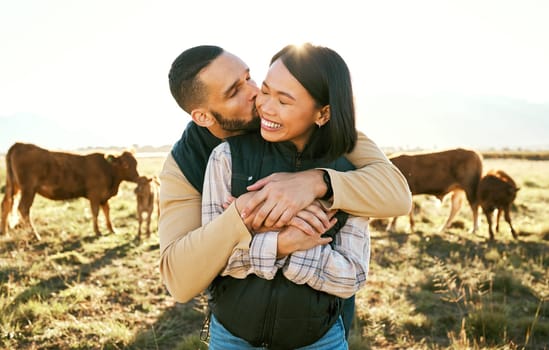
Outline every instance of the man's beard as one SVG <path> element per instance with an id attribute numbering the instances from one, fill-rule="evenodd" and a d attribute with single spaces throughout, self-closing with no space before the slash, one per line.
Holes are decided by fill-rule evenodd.
<path id="1" fill-rule="evenodd" d="M 260 119 L 257 114 L 257 113 L 254 107 L 253 115 L 254 115 L 253 119 L 248 121 L 240 120 L 231 120 L 224 117 L 221 114 L 214 111 L 211 111 L 212 114 L 222 128 L 224 130 L 230 132 L 244 132 L 242 133 L 259 130 L 260 126 Z"/>

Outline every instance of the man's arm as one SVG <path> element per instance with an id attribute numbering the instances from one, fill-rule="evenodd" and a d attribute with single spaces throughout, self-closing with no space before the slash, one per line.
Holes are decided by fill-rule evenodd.
<path id="1" fill-rule="evenodd" d="M 331 209 L 337 209 L 345 211 L 354 216 L 369 217 L 392 217 L 408 214 L 411 209 L 412 201 L 411 193 L 406 179 L 395 165 L 391 163 L 380 148 L 369 138 L 364 134 L 358 131 L 358 142 L 353 151 L 345 156 L 358 170 L 347 172 L 338 172 L 331 169 L 324 169 L 329 173 L 334 193 Z"/>
<path id="2" fill-rule="evenodd" d="M 355 216 L 368 217 L 390 217 L 404 215 L 410 211 L 412 202 L 411 193 L 405 178 L 396 166 L 391 163 L 380 148 L 370 138 L 358 131 L 358 139 L 355 149 L 345 157 L 358 169 L 353 171 L 341 172 L 330 169 L 325 169 L 329 174 L 334 194 L 329 208 L 343 210 Z M 309 170 L 301 173 L 279 173 L 268 176 L 247 189 L 257 191 L 255 196 L 242 208 L 241 213 L 245 216 L 255 210 L 257 212 L 253 224 L 254 228 L 261 225 L 281 227 L 286 226 L 293 216 L 300 210 L 316 198 L 320 198 L 326 194 L 327 187 L 323 179 L 323 170 Z"/>
<path id="3" fill-rule="evenodd" d="M 187 180 L 170 154 L 167 158 L 160 174 L 160 215 L 159 224 L 160 252 L 160 270 L 161 276 L 170 294 L 179 302 L 186 302 L 202 292 L 226 265 L 229 257 L 235 248 L 246 248 L 250 245 L 251 236 L 236 210 L 234 203 L 221 214 L 209 223 L 201 227 L 201 195 Z"/>
<path id="4" fill-rule="evenodd" d="M 159 222 L 160 250 L 160 273 L 171 295 L 179 302 L 186 302 L 206 289 L 227 263 L 234 249 L 248 249 L 251 237 L 240 217 L 234 203 L 210 223 L 201 227 L 201 195 L 188 181 L 182 173 L 173 158 L 169 155 L 160 174 L 160 200 L 161 216 Z M 408 212 L 411 206 L 411 195 L 406 182 L 399 170 L 390 163 L 381 150 L 363 134 L 359 133 L 358 144 L 348 158 L 356 167 L 365 166 L 361 169 L 345 173 L 339 173 L 329 169 L 334 193 L 333 209 L 344 209 L 358 216 L 362 215 L 378 217 L 402 215 Z M 326 191 L 321 170 L 311 170 L 305 172 L 288 174 L 292 179 L 281 176 L 282 181 L 271 181 L 259 192 L 262 199 L 252 205 L 246 204 L 249 214 L 267 199 L 268 214 L 277 202 L 280 205 L 288 218 L 287 222 L 276 227 L 285 226 L 298 211 L 306 207 L 316 198 L 322 197 Z M 365 189 L 359 187 L 365 184 Z"/>
<path id="5" fill-rule="evenodd" d="M 171 155 L 168 155 L 160 175 L 160 214 L 159 225 L 160 251 L 161 255 L 159 264 L 161 277 L 168 290 L 177 302 L 187 302 L 207 288 L 217 275 L 227 267 L 234 271 L 235 265 L 230 259 L 232 252 L 248 251 L 251 240 L 251 235 L 237 210 L 234 202 L 219 215 L 206 224 L 202 226 L 201 213 L 201 194 L 189 183 Z M 285 248 L 290 247 L 297 250 L 306 240 L 309 245 L 329 243 L 324 239 L 317 239 L 309 243 L 306 237 L 301 237 L 300 243 L 294 238 L 285 239 Z M 314 220 L 303 215 L 304 225 L 295 225 L 307 232 L 314 231 L 314 227 L 325 225 L 326 219 L 322 216 L 315 225 Z M 246 193 L 242 198 L 247 198 Z"/>

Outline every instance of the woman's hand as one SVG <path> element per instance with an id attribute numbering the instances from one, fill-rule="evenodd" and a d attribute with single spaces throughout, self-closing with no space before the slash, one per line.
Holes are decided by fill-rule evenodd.
<path id="1" fill-rule="evenodd" d="M 300 230 L 305 234 L 313 236 L 322 234 L 332 227 L 336 222 L 334 216 L 336 211 L 330 211 L 323 207 L 320 201 L 316 200 L 298 212 L 295 216 L 290 219 L 287 226 L 292 226 Z M 243 220 L 248 230 L 254 234 L 271 231 L 281 231 L 284 227 L 263 225 L 256 227 L 252 226 L 260 208 L 255 208 L 251 213 L 246 216 Z M 226 208 L 234 201 L 238 212 L 241 213 L 241 208 L 254 198 L 254 192 L 248 192 L 235 199 L 233 197 L 229 198 L 224 206 Z"/>
<path id="2" fill-rule="evenodd" d="M 322 197 L 326 190 L 326 185 L 323 180 L 323 171 L 316 169 L 294 173 L 276 173 L 263 178 L 247 188 L 253 195 L 239 210 L 243 219 L 253 215 L 252 227 L 256 229 L 262 226 L 275 227 L 281 228 L 288 225 L 298 212 L 306 208 L 318 198 Z"/>

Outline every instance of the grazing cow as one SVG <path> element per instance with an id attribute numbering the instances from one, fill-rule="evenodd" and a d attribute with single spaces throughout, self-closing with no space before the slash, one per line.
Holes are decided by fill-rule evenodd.
<path id="1" fill-rule="evenodd" d="M 0 234 L 7 231 L 7 218 L 19 194 L 18 210 L 21 216 L 23 226 L 28 226 L 39 241 L 40 237 L 33 225 L 30 216 L 30 208 L 37 193 L 49 199 L 56 200 L 63 200 L 84 197 L 90 200 L 94 230 L 97 235 L 101 234 L 98 227 L 98 214 L 100 206 L 105 216 L 108 229 L 114 232 L 110 219 L 108 200 L 117 194 L 120 182 L 124 180 L 135 182 L 139 176 L 137 169 L 137 162 L 132 153 L 126 151 L 118 156 L 106 155 L 102 153 L 96 153 L 85 155 L 49 151 L 32 144 L 16 143 L 10 147 L 6 156 L 6 190 L 2 203 L 2 214 L 0 226 Z"/>
<path id="2" fill-rule="evenodd" d="M 157 176 L 150 177 L 140 176 L 137 181 L 137 185 L 134 191 L 136 195 L 137 203 L 138 231 L 138 238 L 141 238 L 141 230 L 144 213 L 147 217 L 146 230 L 147 237 L 150 237 L 150 230 L 151 218 L 153 210 L 156 204 L 157 212 L 157 217 L 159 217 L 159 204 L 158 189 L 160 184 Z"/>
<path id="3" fill-rule="evenodd" d="M 496 223 L 496 232 L 499 232 L 499 220 L 503 211 L 505 215 L 505 219 L 509 224 L 513 237 L 517 240 L 517 235 L 515 230 L 512 225 L 510 215 L 510 207 L 516 197 L 516 194 L 519 189 L 511 177 L 502 170 L 490 170 L 487 174 L 483 176 L 479 184 L 478 191 L 478 195 L 479 203 L 487 219 L 489 229 L 490 239 L 494 240 L 494 234 L 492 228 L 492 218 L 494 210 L 498 209 Z"/>
<path id="4" fill-rule="evenodd" d="M 472 210 L 473 216 L 473 233 L 478 229 L 478 210 L 477 191 L 482 172 L 482 159 L 481 155 L 472 150 L 458 148 L 439 152 L 429 153 L 404 154 L 390 157 L 391 162 L 400 169 L 408 182 L 412 195 L 426 194 L 435 196 L 441 201 L 447 194 L 452 193 L 451 211 L 449 217 L 439 231 L 441 232 L 448 228 L 461 206 L 464 192 Z M 394 230 L 397 218 L 393 218 L 386 229 Z M 409 214 L 411 230 L 413 231 L 413 210 Z"/>

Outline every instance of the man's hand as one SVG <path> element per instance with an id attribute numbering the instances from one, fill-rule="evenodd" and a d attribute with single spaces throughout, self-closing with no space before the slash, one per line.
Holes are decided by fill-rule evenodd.
<path id="1" fill-rule="evenodd" d="M 289 226 L 278 234 L 277 249 L 277 258 L 282 258 L 296 251 L 309 249 L 321 245 L 329 244 L 333 239 L 329 237 L 323 239 L 320 234 L 310 235 L 293 226 Z"/>
<path id="2" fill-rule="evenodd" d="M 297 213 L 290 221 L 288 225 L 299 229 L 305 233 L 312 236 L 322 234 L 331 228 L 337 221 L 334 217 L 336 211 L 333 210 L 329 211 L 325 209 L 319 201 L 315 200 L 315 201 Z M 281 227 L 263 225 L 253 229 L 252 223 L 259 210 L 257 207 L 253 212 L 246 216 L 247 217 L 242 220 L 250 232 L 257 233 L 272 231 L 280 231 Z M 241 208 L 247 204 L 254 196 L 254 192 L 250 192 L 243 194 L 236 199 L 231 196 L 224 205 L 225 209 L 231 203 L 236 200 L 236 207 L 239 212 L 241 212 Z"/>
<path id="3" fill-rule="evenodd" d="M 264 226 L 281 228 L 288 225 L 298 212 L 312 203 L 316 198 L 320 198 L 326 191 L 326 186 L 322 178 L 323 172 L 320 170 L 314 169 L 296 173 L 276 173 L 262 179 L 247 188 L 250 191 L 255 191 L 251 199 L 250 198 L 240 212 L 242 217 L 245 219 L 253 214 L 254 217 L 251 225 L 254 229 Z"/>

